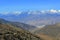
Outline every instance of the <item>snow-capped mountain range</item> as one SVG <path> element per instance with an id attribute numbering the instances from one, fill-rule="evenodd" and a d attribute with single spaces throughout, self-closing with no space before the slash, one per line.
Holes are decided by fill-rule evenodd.
<path id="1" fill-rule="evenodd" d="M 19 11 L 7 12 L 0 12 L 0 14 L 7 15 L 9 14 L 20 15 L 20 14 L 28 12 L 27 14 L 48 14 L 46 13 L 51 14 L 57 14 L 55 13 L 60 14 L 60 10 L 56 10 L 52 9 L 50 10 L 31 10 L 23 11 Z"/>
<path id="2" fill-rule="evenodd" d="M 41 11 L 37 10 L 39 11 L 34 10 L 36 11 L 31 10 L 25 11 L 21 11 L 9 12 L 0 12 L 0 18 L 3 18 L 10 21 L 13 21 L 26 23 L 32 25 L 38 26 L 43 25 L 48 25 L 58 23 L 60 22 L 60 10 L 56 10 L 52 9 L 50 10 L 39 10 Z"/>

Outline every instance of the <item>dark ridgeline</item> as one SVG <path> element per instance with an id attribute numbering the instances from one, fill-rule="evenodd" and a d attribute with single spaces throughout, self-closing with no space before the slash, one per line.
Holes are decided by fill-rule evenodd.
<path id="1" fill-rule="evenodd" d="M 10 24 L 16 27 L 21 28 L 25 30 L 29 30 L 28 31 L 35 29 L 37 27 L 30 25 L 18 22 L 15 22 L 7 21 L 4 19 L 0 18 L 0 23 L 6 24 Z"/>

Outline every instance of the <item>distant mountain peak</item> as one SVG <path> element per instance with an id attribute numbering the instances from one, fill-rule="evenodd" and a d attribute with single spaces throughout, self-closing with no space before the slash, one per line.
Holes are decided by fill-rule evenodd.
<path id="1" fill-rule="evenodd" d="M 29 14 L 47 14 L 45 13 L 53 14 L 57 14 L 55 13 L 60 14 L 60 10 L 51 9 L 49 10 L 31 10 L 27 11 L 29 10 L 25 11 L 19 11 L 7 12 L 1 12 L 0 14 L 5 15 L 10 15 L 10 14 L 14 15 L 18 15 L 26 13 Z"/>

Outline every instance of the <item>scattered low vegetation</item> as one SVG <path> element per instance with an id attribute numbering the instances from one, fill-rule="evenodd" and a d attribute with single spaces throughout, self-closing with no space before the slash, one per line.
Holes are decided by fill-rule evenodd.
<path id="1" fill-rule="evenodd" d="M 40 37 L 37 36 L 32 34 L 29 32 L 20 28 L 18 28 L 14 26 L 13 26 L 10 24 L 8 24 L 0 23 L 0 40 L 41 40 Z"/>

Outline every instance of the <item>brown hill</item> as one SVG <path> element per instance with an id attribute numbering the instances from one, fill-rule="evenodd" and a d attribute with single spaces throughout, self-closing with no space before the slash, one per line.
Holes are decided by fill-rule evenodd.
<path id="1" fill-rule="evenodd" d="M 56 40 L 60 40 L 60 23 L 59 23 L 52 25 L 48 25 L 41 29 L 36 30 L 34 33 L 40 35 L 41 38 L 42 36 L 43 40 L 45 38 L 46 39 L 50 38 L 48 39 L 54 40 L 52 39 Z"/>
<path id="2" fill-rule="evenodd" d="M 21 28 L 17 28 L 17 27 L 7 23 L 6 25 L 3 21 L 3 24 L 0 20 L 0 40 L 41 40 L 40 37 L 36 36 L 37 35 L 32 34 L 29 32 Z"/>

